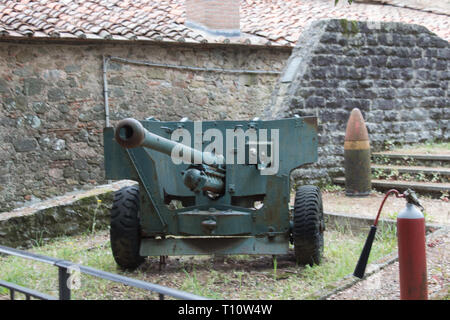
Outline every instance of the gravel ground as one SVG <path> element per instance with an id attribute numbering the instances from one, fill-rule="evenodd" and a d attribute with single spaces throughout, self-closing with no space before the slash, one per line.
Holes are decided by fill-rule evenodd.
<path id="1" fill-rule="evenodd" d="M 374 191 L 367 197 L 346 197 L 344 191 L 330 192 L 322 191 L 324 207 L 324 212 L 341 213 L 351 215 L 351 214 L 375 218 L 382 201 L 385 194 Z M 420 197 L 420 201 L 425 210 L 426 223 L 433 223 L 450 225 L 450 202 L 439 199 L 433 199 L 426 197 Z M 391 195 L 385 202 L 380 218 L 391 219 L 395 219 L 397 213 L 401 211 L 405 206 L 405 200 Z"/>
<path id="2" fill-rule="evenodd" d="M 383 269 L 360 281 L 349 288 L 344 290 L 329 297 L 328 300 L 396 300 L 400 299 L 399 289 L 399 268 L 398 261 L 387 266 Z M 427 239 L 427 261 L 428 287 L 429 299 L 449 299 L 449 279 L 450 269 L 448 253 L 448 241 L 449 239 L 448 228 L 439 230 L 432 234 Z"/>
<path id="3" fill-rule="evenodd" d="M 421 201 L 426 210 L 427 222 L 446 224 L 447 228 L 436 231 L 427 238 L 428 291 L 430 299 L 449 299 L 449 281 L 450 267 L 448 259 L 448 251 L 450 206 L 448 202 L 437 199 L 426 198 L 422 197 Z M 394 300 L 399 299 L 398 263 L 394 262 L 363 280 L 357 282 L 352 286 L 332 295 L 327 299 L 334 300 Z M 324 210 L 329 212 L 351 214 L 362 216 L 375 217 L 384 194 L 376 192 L 365 198 L 350 198 L 345 196 L 344 192 L 327 192 L 323 191 Z M 386 202 L 381 218 L 391 218 L 405 207 L 405 201 L 391 196 Z M 78 196 L 74 194 L 49 201 L 53 204 L 63 201 L 67 197 L 74 198 Z M 115 183 L 113 188 L 120 188 L 123 183 L 127 186 L 128 182 Z M 24 211 L 32 208 L 23 208 Z M 90 246 L 97 244 L 93 242 Z"/>

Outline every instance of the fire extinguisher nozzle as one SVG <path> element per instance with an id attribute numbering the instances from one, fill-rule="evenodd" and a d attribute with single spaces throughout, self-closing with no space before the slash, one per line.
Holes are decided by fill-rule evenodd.
<path id="1" fill-rule="evenodd" d="M 354 271 L 353 275 L 361 279 L 364 277 L 365 271 L 373 242 L 374 240 L 377 228 L 376 226 L 372 225 L 362 251 L 359 259 Z"/>

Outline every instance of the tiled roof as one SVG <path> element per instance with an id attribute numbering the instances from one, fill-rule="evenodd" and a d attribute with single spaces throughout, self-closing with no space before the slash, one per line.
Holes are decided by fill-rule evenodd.
<path id="1" fill-rule="evenodd" d="M 314 20 L 325 19 L 342 19 L 368 21 L 402 22 L 405 23 L 422 25 L 448 41 L 450 40 L 450 16 L 421 11 L 412 9 L 375 4 L 357 3 L 348 4 L 346 0 L 340 0 L 337 6 L 334 6 L 334 0 L 278 1 L 250 0 L 242 1 L 241 8 L 241 30 L 245 32 L 263 36 L 274 42 L 282 44 L 286 41 L 290 43 L 295 43 L 303 29 L 308 23 Z"/>
<path id="2" fill-rule="evenodd" d="M 374 3 L 385 4 L 402 7 L 416 9 L 423 11 L 434 12 L 434 13 L 450 15 L 450 0 L 438 0 L 440 1 L 432 0 L 353 0 L 359 2 Z"/>
<path id="3" fill-rule="evenodd" d="M 59 0 L 54 1 L 42 0 L 37 1 L 23 0 L 14 1 L 0 0 L 0 37 L 28 38 L 91 39 L 132 40 L 204 43 L 234 43 L 260 45 L 289 46 L 294 45 L 305 26 L 314 20 L 336 18 L 345 18 L 351 20 L 390 21 L 419 24 L 424 26 L 446 40 L 450 40 L 450 20 L 448 15 L 412 9 L 375 4 L 359 3 L 347 4 L 346 0 L 341 0 L 336 7 L 333 0 L 242 0 L 240 9 L 241 23 L 241 36 L 230 38 L 214 36 L 185 26 L 185 9 L 183 0 L 167 0 L 163 1 L 143 0 L 110 0 Z"/>

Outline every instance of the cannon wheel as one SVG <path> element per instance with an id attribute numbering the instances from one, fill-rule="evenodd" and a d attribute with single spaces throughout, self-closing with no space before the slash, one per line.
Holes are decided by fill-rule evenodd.
<path id="1" fill-rule="evenodd" d="M 293 218 L 293 227 L 292 234 L 295 256 L 297 263 L 304 265 L 309 264 L 309 265 L 320 264 L 323 252 L 324 242 L 323 232 L 325 228 L 323 212 L 323 207 L 321 193 L 319 188 L 311 185 L 299 187 L 296 191 Z"/>
<path id="2" fill-rule="evenodd" d="M 110 212 L 111 221 L 110 230 L 110 239 L 113 256 L 117 264 L 123 269 L 135 269 L 144 261 L 144 257 L 140 256 L 139 253 L 141 238 L 141 231 L 139 215 L 140 200 L 139 195 L 139 186 L 127 186 L 115 192 L 113 206 Z"/>

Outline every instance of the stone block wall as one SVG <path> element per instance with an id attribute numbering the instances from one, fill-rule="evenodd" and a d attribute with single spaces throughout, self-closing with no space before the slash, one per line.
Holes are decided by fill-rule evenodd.
<path id="1" fill-rule="evenodd" d="M 77 191 L 53 198 L 34 203 L 10 212 L 5 212 L 0 215 L 0 244 L 6 246 L 26 248 L 42 245 L 54 238 L 82 234 L 93 233 L 99 230 L 110 228 L 110 210 L 113 205 L 114 192 L 121 188 L 135 184 L 135 181 L 123 180 L 114 183 L 95 187 L 87 191 Z"/>
<path id="2" fill-rule="evenodd" d="M 312 24 L 301 36 L 273 93 L 272 98 L 265 111 L 265 118 L 289 117 L 294 114 L 305 115 L 317 115 L 319 119 L 319 163 L 294 171 L 292 178 L 299 183 L 312 183 L 327 182 L 332 177 L 343 173 L 343 148 L 346 123 L 352 109 L 356 107 L 362 111 L 369 133 L 372 150 L 378 150 L 388 143 L 413 143 L 434 140 L 449 141 L 450 135 L 449 123 L 450 117 L 449 83 L 450 77 L 450 44 L 421 26 L 396 23 L 376 23 L 339 20 L 324 20 Z"/>
<path id="3" fill-rule="evenodd" d="M 150 45 L 128 42 L 114 44 L 77 42 L 71 44 L 37 41 L 30 42 L 0 42 L 0 212 L 7 211 L 37 199 L 43 199 L 77 189 L 88 188 L 104 182 L 102 132 L 105 122 L 103 95 L 102 57 L 109 55 L 131 59 L 170 64 L 221 68 L 281 71 L 291 51 L 285 48 L 259 48 L 239 46 L 171 45 L 162 43 Z M 228 74 L 224 73 L 200 72 L 141 66 L 111 62 L 108 69 L 109 98 L 111 124 L 125 116 L 140 119 L 153 116 L 161 120 L 178 120 L 186 116 L 193 120 L 206 119 L 248 119 L 262 114 L 264 104 L 269 100 L 279 75 Z"/>
<path id="4" fill-rule="evenodd" d="M 111 62 L 108 73 L 111 116 L 112 124 L 124 117 L 145 118 L 152 115 L 162 120 L 177 120 L 186 116 L 192 119 L 248 119 L 265 113 L 268 118 L 313 114 L 319 116 L 320 144 L 319 164 L 294 172 L 295 181 L 307 180 L 311 183 L 329 181 L 330 177 L 342 173 L 345 124 L 352 108 L 360 107 L 366 120 L 373 148 L 379 148 L 387 142 L 411 143 L 428 140 L 449 140 L 449 98 L 448 94 L 450 49 L 448 43 L 420 26 L 395 23 L 366 23 L 341 20 L 315 22 L 303 33 L 291 56 L 291 49 L 285 48 L 238 46 L 214 46 L 179 44 L 106 43 L 94 42 L 60 43 L 39 41 L 17 42 L 0 41 L 0 212 L 10 210 L 27 202 L 63 194 L 68 191 L 85 188 L 104 182 L 102 132 L 105 122 L 103 98 L 102 57 L 107 55 L 172 64 L 239 69 L 280 70 L 285 69 L 281 79 L 276 75 L 231 74 L 167 69 Z"/>

